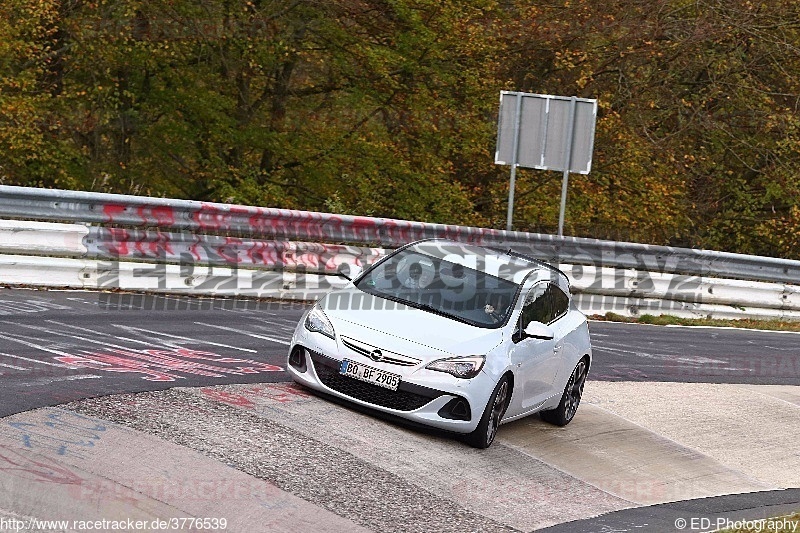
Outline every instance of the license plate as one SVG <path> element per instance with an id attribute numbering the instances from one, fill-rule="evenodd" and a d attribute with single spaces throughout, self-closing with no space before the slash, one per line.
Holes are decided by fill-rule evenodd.
<path id="1" fill-rule="evenodd" d="M 375 368 L 345 359 L 342 362 L 340 368 L 340 374 L 385 388 L 396 391 L 400 383 L 401 379 L 400 375 L 394 374 Z"/>

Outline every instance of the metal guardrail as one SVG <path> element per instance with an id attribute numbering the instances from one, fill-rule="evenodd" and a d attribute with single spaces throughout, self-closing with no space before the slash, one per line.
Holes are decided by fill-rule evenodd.
<path id="1" fill-rule="evenodd" d="M 258 250 L 276 249 L 275 241 L 296 241 L 362 245 L 348 248 L 358 257 L 371 257 L 370 247 L 392 247 L 423 238 L 448 238 L 462 242 L 514 248 L 549 262 L 696 276 L 800 284 L 800 261 L 711 251 L 528 233 L 388 219 L 146 197 L 32 188 L 0 185 L 0 217 L 23 219 L 96 224 L 106 228 L 152 229 L 148 231 L 128 232 L 92 229 L 88 244 L 97 257 L 134 258 L 144 250 L 163 250 L 167 260 L 168 250 L 184 246 L 204 251 L 197 260 L 215 264 L 242 264 L 245 257 L 256 258 Z M 330 253 L 325 249 L 314 253 Z"/>
<path id="2" fill-rule="evenodd" d="M 577 305 L 589 315 L 611 311 L 629 315 L 649 313 L 687 316 L 800 318 L 800 262 L 795 261 L 699 250 L 655 246 L 406 221 L 143 197 L 0 186 L 0 217 L 26 220 L 0 222 L 0 283 L 175 292 L 192 294 L 264 296 L 293 299 L 314 299 L 345 281 L 334 275 L 356 265 L 368 265 L 384 255 L 388 249 L 417 239 L 437 237 L 484 245 L 509 247 L 558 264 L 569 275 Z"/>
<path id="3" fill-rule="evenodd" d="M 84 287 L 94 283 L 99 287 L 147 290 L 154 289 L 211 294 L 271 295 L 285 297 L 285 291 L 312 299 L 345 281 L 336 274 L 354 265 L 370 264 L 387 254 L 386 249 L 299 242 L 254 242 L 229 237 L 196 235 L 187 242 L 166 238 L 162 232 L 58 223 L 0 220 L 0 253 L 4 261 L 0 281 L 19 284 L 28 279 L 33 284 L 62 285 Z M 800 286 L 795 285 L 682 275 L 561 263 L 561 269 L 569 276 L 573 294 L 588 296 L 580 301 L 593 305 L 599 301 L 590 295 L 608 298 L 599 300 L 617 307 L 620 303 L 637 308 L 669 305 L 670 311 L 678 303 L 693 310 L 698 306 L 719 306 L 711 309 L 718 315 L 722 306 L 767 309 L 800 312 Z M 249 250 L 247 255 L 241 255 L 242 248 Z"/>

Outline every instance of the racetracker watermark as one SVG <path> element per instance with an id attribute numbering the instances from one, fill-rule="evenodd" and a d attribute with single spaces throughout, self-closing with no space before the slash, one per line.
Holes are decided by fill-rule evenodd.
<path id="1" fill-rule="evenodd" d="M 759 520 L 733 520 L 729 518 L 718 517 L 718 518 L 697 517 L 679 518 L 675 520 L 675 528 L 680 531 L 687 531 L 710 532 L 724 530 L 743 531 L 757 533 L 777 533 L 796 532 L 800 531 L 800 518 L 786 516 Z"/>
<path id="2" fill-rule="evenodd" d="M 107 519 L 85 520 L 43 520 L 35 518 L 20 519 L 0 517 L 0 531 L 16 532 L 27 531 L 100 531 L 104 532 L 113 531 L 183 531 L 196 530 L 223 531 L 227 529 L 228 523 L 227 518 L 210 518 L 178 517 L 162 519 L 141 520 L 127 519 L 111 520 Z"/>

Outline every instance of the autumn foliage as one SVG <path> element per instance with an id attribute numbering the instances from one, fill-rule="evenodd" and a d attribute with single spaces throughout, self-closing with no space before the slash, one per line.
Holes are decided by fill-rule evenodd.
<path id="1" fill-rule="evenodd" d="M 573 0 L 274 0 L 236 2 L 225 0 L 1 0 L 0 5 L 0 177 L 3 183 L 176 197 L 496 227 L 504 227 L 509 168 L 493 165 L 499 90 L 598 98 L 599 107 L 593 171 L 570 179 L 566 234 L 800 258 L 800 5 L 794 0 Z M 561 173 L 519 170 L 514 228 L 549 233 L 557 227 Z"/>

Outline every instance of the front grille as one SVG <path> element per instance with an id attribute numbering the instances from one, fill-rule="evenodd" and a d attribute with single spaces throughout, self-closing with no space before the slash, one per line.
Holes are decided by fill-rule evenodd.
<path id="1" fill-rule="evenodd" d="M 386 350 L 382 350 L 368 344 L 345 337 L 341 337 L 342 344 L 353 351 L 371 359 L 385 363 L 402 366 L 415 366 L 421 362 L 421 360 L 392 352 Z M 375 351 L 380 354 L 379 358 L 375 358 Z"/>
<path id="2" fill-rule="evenodd" d="M 312 358 L 317 375 L 324 385 L 344 395 L 372 404 L 400 411 L 412 411 L 425 405 L 443 394 L 432 389 L 401 383 L 397 391 L 394 391 L 341 375 L 338 371 L 335 360 L 320 355 L 312 352 Z M 416 388 L 417 392 L 410 391 L 403 388 Z"/>

